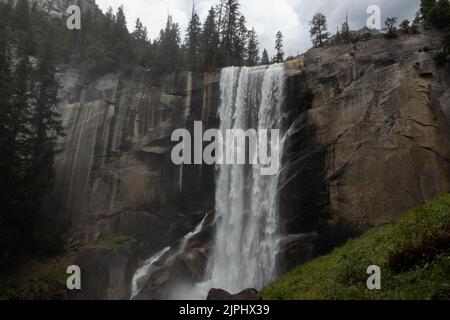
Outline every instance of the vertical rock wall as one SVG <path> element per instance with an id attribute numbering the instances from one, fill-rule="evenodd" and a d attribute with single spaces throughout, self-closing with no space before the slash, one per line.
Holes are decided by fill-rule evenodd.
<path id="1" fill-rule="evenodd" d="M 107 74 L 97 78 L 86 78 L 74 69 L 60 74 L 62 86 L 60 110 L 66 135 L 60 142 L 62 151 L 57 160 L 57 180 L 52 197 L 48 203 L 49 211 L 63 223 L 69 223 L 79 238 L 86 242 L 95 241 L 100 235 L 124 233 L 131 236 L 154 241 L 153 245 L 169 240 L 170 227 L 177 218 L 193 211 L 200 211 L 212 208 L 213 191 L 205 180 L 213 178 L 206 168 L 203 173 L 200 165 L 184 168 L 172 165 L 170 158 L 172 143 L 170 139 L 173 130 L 180 128 L 191 128 L 194 120 L 209 119 L 214 124 L 217 86 L 215 76 L 208 74 L 178 73 L 161 79 L 149 72 L 137 70 L 124 74 Z M 150 223 L 130 225 L 129 219 L 141 219 Z M 191 195 L 196 193 L 195 208 L 192 203 Z M 167 226 L 163 235 L 158 226 Z"/>

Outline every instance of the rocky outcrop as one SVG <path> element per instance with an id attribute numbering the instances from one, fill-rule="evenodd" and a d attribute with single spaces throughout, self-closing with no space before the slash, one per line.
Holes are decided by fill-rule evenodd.
<path id="1" fill-rule="evenodd" d="M 259 295 L 258 291 L 254 289 L 246 289 L 239 293 L 234 295 L 229 293 L 228 292 L 221 289 L 211 289 L 208 294 L 207 299 L 211 301 L 216 300 L 221 301 L 225 300 L 226 301 L 259 301 L 263 299 L 259 296 Z"/>
<path id="2" fill-rule="evenodd" d="M 439 36 L 430 35 L 406 36 L 397 41 L 381 39 L 321 51 L 316 56 L 313 52 L 306 56 L 305 69 L 307 85 L 315 92 L 316 99 L 308 116 L 316 125 L 318 142 L 328 146 L 327 171 L 326 175 L 329 182 L 331 199 L 331 209 L 335 217 L 341 218 L 358 227 L 364 228 L 389 222 L 405 211 L 450 189 L 450 145 L 444 129 L 449 118 L 444 118 L 436 111 L 445 109 L 429 100 L 434 91 L 433 84 L 442 83 L 441 74 L 423 65 L 433 65 L 433 51 L 440 48 Z"/>
<path id="3" fill-rule="evenodd" d="M 298 115 L 291 128 L 293 132 L 289 149 L 292 155 L 288 161 L 290 175 L 282 196 L 287 204 L 287 230 L 291 233 L 319 231 L 316 247 L 316 254 L 327 250 L 352 236 L 372 227 L 390 222 L 407 210 L 450 190 L 449 89 L 449 66 L 437 67 L 432 57 L 441 47 L 441 34 L 430 31 L 417 35 L 405 35 L 393 41 L 379 37 L 368 41 L 334 47 L 314 49 L 290 63 L 294 69 L 302 69 L 302 79 L 297 86 L 301 92 L 310 89 L 314 98 L 306 110 Z M 304 101 L 299 93 L 297 105 L 302 107 Z"/>

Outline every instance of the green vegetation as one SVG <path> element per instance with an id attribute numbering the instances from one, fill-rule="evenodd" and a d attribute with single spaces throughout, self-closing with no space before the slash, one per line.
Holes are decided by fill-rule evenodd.
<path id="1" fill-rule="evenodd" d="M 276 54 L 274 58 L 274 62 L 279 63 L 284 61 L 283 40 L 283 36 L 281 32 L 282 31 L 278 31 L 276 35 L 276 40 L 275 44 Z"/>
<path id="2" fill-rule="evenodd" d="M 326 16 L 321 13 L 316 13 L 313 17 L 309 24 L 310 24 L 311 27 L 310 32 L 310 36 L 312 40 L 313 46 L 314 48 L 323 47 L 330 35 L 328 31 L 327 23 L 327 19 Z"/>
<path id="3" fill-rule="evenodd" d="M 186 69 L 194 71 L 212 71 L 228 65 L 253 66 L 260 63 L 259 44 L 255 29 L 247 29 L 245 16 L 241 14 L 239 0 L 221 0 L 217 6 L 211 8 L 203 26 L 194 6 L 185 39 L 182 43 L 178 24 L 169 16 L 165 28 L 161 30 L 159 38 L 152 40 L 148 38 L 148 31 L 138 18 L 133 32 L 128 32 L 124 6 L 119 7 L 115 13 L 111 8 L 104 14 L 99 9 L 83 12 L 82 30 L 68 30 L 64 17 L 55 17 L 38 9 L 35 2 L 31 8 L 28 0 L 0 2 L 0 105 L 0 174 L 2 181 L 0 188 L 0 266 L 4 266 L 10 259 L 24 251 L 33 252 L 37 255 L 54 255 L 61 251 L 64 243 L 64 227 L 58 224 L 43 211 L 43 202 L 52 189 L 55 175 L 54 164 L 57 153 L 57 139 L 64 134 L 57 111 L 59 85 L 55 77 L 57 66 L 68 64 L 94 74 L 125 70 L 138 65 L 160 74 L 173 72 Z M 271 61 L 282 62 L 284 57 L 281 31 L 276 42 L 277 55 Z M 269 58 L 266 52 L 264 63 Z"/>
<path id="4" fill-rule="evenodd" d="M 71 265 L 72 257 L 68 256 L 64 256 L 42 261 L 38 261 L 31 259 L 26 259 L 23 269 L 0 273 L 0 300 L 43 300 L 62 299 L 66 297 L 66 281 L 68 276 L 66 272 L 67 266 Z M 23 263 L 18 264 L 22 267 Z"/>
<path id="5" fill-rule="evenodd" d="M 63 134 L 59 116 L 55 110 L 58 102 L 57 95 L 59 86 L 55 78 L 56 68 L 55 69 L 56 53 L 54 47 L 55 33 L 46 17 L 37 10 L 35 5 L 30 9 L 27 0 L 20 0 L 14 8 L 10 3 L 0 4 L 0 24 L 2 31 L 0 38 L 0 84 L 0 176 L 2 180 L 0 187 L 0 204 L 2 208 L 0 215 L 0 266 L 12 255 L 28 249 L 41 254 L 52 254 L 62 248 L 61 234 L 54 225 L 53 220 L 46 217 L 42 209 L 44 200 L 52 188 L 54 176 L 54 162 L 57 152 L 56 140 Z"/>
<path id="6" fill-rule="evenodd" d="M 435 60 L 439 65 L 443 65 L 447 62 L 447 58 L 450 53 L 450 0 L 422 0 L 420 8 L 421 19 L 429 26 L 431 26 L 443 30 L 446 34 L 444 41 L 444 47 L 442 51 L 435 56 Z"/>
<path id="7" fill-rule="evenodd" d="M 406 19 L 401 22 L 400 27 L 401 31 L 406 34 L 407 33 L 409 33 L 410 29 L 410 21 Z"/>
<path id="8" fill-rule="evenodd" d="M 277 281 L 263 289 L 261 293 L 265 299 L 307 299 L 450 299 L 450 195 L 444 195 L 407 213 L 400 219 L 392 224 L 373 229 L 359 239 L 350 241 L 326 256 L 320 257 L 290 272 Z M 382 276 L 382 289 L 371 291 L 367 289 L 366 282 L 369 276 L 366 272 L 369 265 L 376 265 L 381 268 Z"/>
<path id="9" fill-rule="evenodd" d="M 91 247 L 99 248 L 103 248 L 113 250 L 115 251 L 125 246 L 126 245 L 133 244 L 137 241 L 134 238 L 126 236 L 116 236 L 114 237 L 102 238 L 96 241 L 96 243 Z"/>
<path id="10" fill-rule="evenodd" d="M 65 18 L 52 17 L 34 7 L 30 9 L 26 3 L 20 0 L 14 9 L 12 3 L 1 4 L 1 16 L 2 36 L 9 37 L 8 43 L 31 56 L 40 56 L 46 37 L 51 34 L 55 63 L 73 65 L 92 73 L 102 73 L 126 69 L 138 65 L 156 72 L 165 74 L 181 70 L 202 71 L 211 71 L 231 65 L 244 66 L 252 66 L 260 64 L 260 49 L 256 31 L 247 27 L 245 15 L 241 14 L 239 0 L 218 0 L 218 4 L 211 8 L 203 24 L 194 6 L 184 38 L 178 24 L 169 15 L 166 25 L 155 40 L 149 38 L 147 29 L 138 18 L 134 30 L 130 33 L 127 28 L 127 22 L 125 16 L 125 9 L 122 5 L 114 13 L 111 7 L 103 14 L 99 9 L 83 11 L 82 30 L 67 30 Z M 271 60 L 279 61 L 281 57 L 277 56 Z"/>
<path id="11" fill-rule="evenodd" d="M 385 37 L 388 38 L 392 39 L 393 38 L 397 38 L 398 34 L 397 33 L 397 28 L 396 26 L 398 17 L 390 17 L 386 19 L 385 24 L 385 29 L 384 29 L 386 32 Z"/>

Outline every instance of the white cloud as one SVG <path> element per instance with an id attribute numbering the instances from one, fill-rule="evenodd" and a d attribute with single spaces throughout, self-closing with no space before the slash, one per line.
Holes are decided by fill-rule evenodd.
<path id="1" fill-rule="evenodd" d="M 241 11 L 246 16 L 249 28 L 254 26 L 258 34 L 262 48 L 267 48 L 272 55 L 276 31 L 281 30 L 285 37 L 285 50 L 287 54 L 293 55 L 303 52 L 311 47 L 309 36 L 309 28 L 308 23 L 315 12 L 323 12 L 328 18 L 330 32 L 334 33 L 337 26 L 342 24 L 345 19 L 346 11 L 348 10 L 351 28 L 357 29 L 363 26 L 367 18 L 366 9 L 373 4 L 380 6 L 384 21 L 387 16 L 396 16 L 401 20 L 405 18 L 412 19 L 418 8 L 419 0 L 325 0 L 241 0 Z M 175 21 L 179 23 L 182 37 L 183 38 L 191 12 L 192 4 L 191 0 L 96 0 L 99 6 L 104 12 L 110 5 L 115 9 L 123 3 L 127 17 L 129 28 L 133 29 L 135 20 L 139 17 L 147 27 L 152 39 L 158 37 L 160 29 L 164 27 L 168 14 L 172 15 Z M 203 21 L 211 5 L 217 4 L 218 0 L 196 0 L 196 7 Z"/>

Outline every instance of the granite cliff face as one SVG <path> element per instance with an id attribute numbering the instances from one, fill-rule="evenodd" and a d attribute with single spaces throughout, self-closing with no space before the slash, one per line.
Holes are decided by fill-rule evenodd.
<path id="1" fill-rule="evenodd" d="M 403 36 L 395 41 L 379 38 L 353 44 L 312 50 L 294 60 L 286 62 L 286 113 L 284 126 L 289 129 L 288 145 L 283 156 L 284 166 L 281 190 L 281 216 L 284 224 L 283 255 L 280 265 L 285 268 L 300 263 L 373 226 L 390 222 L 405 211 L 450 189 L 450 101 L 449 97 L 450 75 L 448 66 L 437 67 L 432 58 L 441 41 L 439 33 L 426 32 L 415 36 Z M 219 74 L 203 74 L 186 72 L 160 77 L 149 71 L 140 70 L 89 77 L 79 70 L 62 68 L 60 76 L 62 85 L 60 110 L 67 136 L 60 142 L 63 150 L 57 161 L 57 183 L 48 204 L 48 213 L 69 226 L 72 242 L 80 242 L 77 261 L 83 268 L 84 286 L 80 298 L 128 299 L 131 294 L 131 279 L 139 260 L 145 259 L 166 247 L 174 247 L 204 219 L 200 232 L 187 243 L 172 265 L 163 267 L 148 280 L 142 298 L 163 297 L 166 284 L 185 278 L 194 281 L 201 279 L 212 244 L 214 201 L 214 168 L 206 166 L 174 166 L 170 160 L 171 147 L 170 136 L 175 128 L 192 129 L 194 120 L 203 120 L 204 129 L 218 126 L 217 109 L 219 102 Z M 309 92 L 314 93 L 314 99 L 308 99 Z"/>
<path id="2" fill-rule="evenodd" d="M 215 75 L 186 72 L 160 78 L 148 71 L 136 70 L 128 73 L 110 74 L 92 78 L 84 76 L 78 70 L 66 70 L 59 75 L 63 88 L 60 93 L 61 103 L 59 107 L 66 133 L 61 142 L 62 152 L 57 160 L 57 181 L 52 195 L 48 202 L 48 212 L 69 228 L 73 239 L 82 243 L 94 245 L 102 241 L 114 240 L 119 236 L 128 237 L 139 246 L 139 253 L 149 253 L 178 241 L 214 207 L 213 169 L 196 166 L 183 167 L 173 165 L 170 158 L 172 144 L 170 138 L 173 130 L 179 128 L 191 128 L 195 120 L 203 120 L 206 129 L 215 122 L 218 89 Z M 96 269 L 96 259 L 103 259 L 109 263 L 115 259 L 100 258 L 97 250 L 90 248 L 95 253 L 86 257 Z M 129 293 L 122 283 L 119 295 L 101 295 L 105 298 L 129 298 Z M 119 264 L 126 267 L 130 255 L 135 257 L 131 247 Z M 97 272 L 91 272 L 93 278 L 97 277 Z"/>
<path id="3" fill-rule="evenodd" d="M 449 99 L 449 65 L 436 67 L 433 57 L 441 47 L 442 36 L 429 30 L 417 35 L 410 35 L 391 40 L 378 36 L 371 40 L 333 47 L 314 49 L 289 64 L 301 74 L 297 87 L 300 91 L 293 90 L 290 99 L 297 99 L 297 103 L 289 107 L 290 111 L 297 114 L 291 128 L 291 141 L 286 156 L 286 182 L 284 186 L 282 210 L 288 234 L 304 234 L 311 246 L 291 247 L 286 253 L 312 251 L 313 255 L 322 253 L 371 227 L 389 223 L 407 210 L 450 190 Z M 306 103 L 305 89 L 315 96 L 311 104 Z M 294 259 L 294 263 L 303 261 Z"/>
<path id="4" fill-rule="evenodd" d="M 437 68 L 433 60 L 434 50 L 439 50 L 441 42 L 438 35 L 428 32 L 420 35 L 402 37 L 393 41 L 381 38 L 349 45 L 311 51 L 305 57 L 305 77 L 307 86 L 315 92 L 313 107 L 307 114 L 309 121 L 315 125 L 317 142 L 327 147 L 326 172 L 325 176 L 330 192 L 330 208 L 333 218 L 342 219 L 347 223 L 364 230 L 369 227 L 387 223 L 407 210 L 448 191 L 450 187 L 450 148 L 448 132 L 449 92 L 449 66 Z"/>

